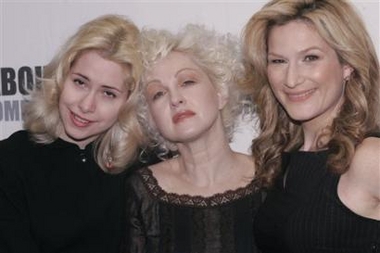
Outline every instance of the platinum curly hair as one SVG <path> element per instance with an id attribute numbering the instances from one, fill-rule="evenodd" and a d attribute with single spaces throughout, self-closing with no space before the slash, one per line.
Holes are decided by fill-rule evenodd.
<path id="1" fill-rule="evenodd" d="M 146 87 L 146 81 L 145 77 L 158 61 L 174 51 L 184 53 L 190 56 L 195 63 L 206 73 L 217 90 L 223 95 L 228 98 L 228 102 L 221 112 L 226 134 L 231 142 L 237 119 L 241 113 L 247 101 L 238 86 L 238 82 L 244 77 L 245 73 L 242 61 L 240 44 L 238 38 L 230 34 L 221 34 L 202 25 L 192 24 L 188 24 L 179 33 L 174 34 L 166 30 L 147 29 L 143 29 L 141 35 L 141 49 L 144 71 L 140 83 L 138 115 L 139 121 L 143 128 L 146 134 L 146 145 L 151 147 L 158 148 L 160 157 L 165 156 L 168 152 L 177 150 L 176 145 L 170 142 L 163 137 L 155 127 L 151 120 L 147 102 L 144 95 L 144 91 Z"/>

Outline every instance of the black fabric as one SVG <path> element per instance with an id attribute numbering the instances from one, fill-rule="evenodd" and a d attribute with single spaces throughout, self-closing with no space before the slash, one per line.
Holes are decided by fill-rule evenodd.
<path id="1" fill-rule="evenodd" d="M 150 169 L 144 167 L 128 178 L 126 185 L 127 197 L 128 197 L 126 213 L 128 234 L 125 240 L 125 247 L 123 252 L 128 253 L 152 252 L 171 253 L 251 253 L 258 252 L 254 243 L 252 225 L 254 216 L 261 201 L 261 196 L 253 180 L 245 187 L 209 197 L 190 196 L 167 193 L 160 188 Z"/>
<path id="2" fill-rule="evenodd" d="M 269 192 L 265 201 L 259 210 L 254 223 L 254 231 L 257 243 L 263 253 L 285 253 L 289 252 L 296 253 L 361 253 L 380 252 L 380 221 L 364 218 L 354 213 L 342 204 L 337 194 L 337 187 L 339 180 L 339 176 L 331 173 L 326 168 L 326 163 L 328 151 L 314 152 L 305 152 L 297 151 L 283 154 L 285 180 L 282 175 L 276 183 L 275 187 Z"/>
<path id="3" fill-rule="evenodd" d="M 59 253 L 107 253 L 118 252 L 124 229 L 123 225 L 124 196 L 124 183 L 125 173 L 111 175 L 103 172 L 94 161 L 92 145 L 88 145 L 85 150 L 81 150 L 75 145 L 59 139 L 48 145 L 34 144 L 26 131 L 20 131 L 15 133 L 7 139 L 0 142 L 0 252 L 30 253 L 34 252 Z"/>

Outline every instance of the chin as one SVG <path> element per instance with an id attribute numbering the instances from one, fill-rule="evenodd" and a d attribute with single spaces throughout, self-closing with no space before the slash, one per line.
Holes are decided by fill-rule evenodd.
<path id="1" fill-rule="evenodd" d="M 84 140 L 90 137 L 86 136 L 88 135 L 83 135 L 83 133 L 76 133 L 75 131 L 71 132 L 70 131 L 66 131 L 66 135 L 71 139 L 74 141 L 75 141 L 79 142 Z"/>
<path id="2" fill-rule="evenodd" d="M 305 116 L 307 115 L 289 115 L 292 120 L 298 122 L 306 122 L 312 119 L 313 119 L 313 117 L 309 115 Z"/>

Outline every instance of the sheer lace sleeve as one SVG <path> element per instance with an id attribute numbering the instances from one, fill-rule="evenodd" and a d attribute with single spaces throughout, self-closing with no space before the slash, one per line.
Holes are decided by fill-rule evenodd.
<path id="1" fill-rule="evenodd" d="M 127 178 L 125 186 L 126 192 L 126 224 L 125 222 L 126 230 L 126 236 L 122 244 L 122 253 L 130 253 L 159 252 L 159 247 L 158 237 L 159 235 L 159 214 L 157 201 L 150 195 L 142 181 L 141 175 L 137 172 L 136 172 Z"/>

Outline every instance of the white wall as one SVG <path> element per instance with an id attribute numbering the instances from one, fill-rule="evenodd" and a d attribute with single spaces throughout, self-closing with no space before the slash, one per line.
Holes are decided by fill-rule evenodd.
<path id="1" fill-rule="evenodd" d="M 189 22 L 205 24 L 222 32 L 228 32 L 239 35 L 242 28 L 255 11 L 259 9 L 266 1 L 259 0 L 241 1 L 202 1 L 198 0 L 188 1 L 181 0 L 171 1 L 152 0 L 148 1 L 125 1 L 67 0 L 22 0 L 0 0 L 0 66 L 1 70 L 0 97 L 0 139 L 6 138 L 13 132 L 22 128 L 21 107 L 23 81 L 29 80 L 34 81 L 25 74 L 30 73 L 35 77 L 35 69 L 46 64 L 55 53 L 63 42 L 82 24 L 100 15 L 110 13 L 122 14 L 129 17 L 140 27 L 165 28 L 174 31 Z M 353 0 L 354 4 L 362 14 L 379 53 L 379 0 Z M 244 124 L 240 127 L 232 145 L 233 149 L 244 152 L 248 152 L 248 147 L 254 133 L 254 126 L 250 124 Z M 15 72 L 15 78 L 7 77 L 7 73 Z M 15 90 L 11 89 L 16 86 L 22 86 Z M 15 81 L 8 83 L 6 79 Z"/>

